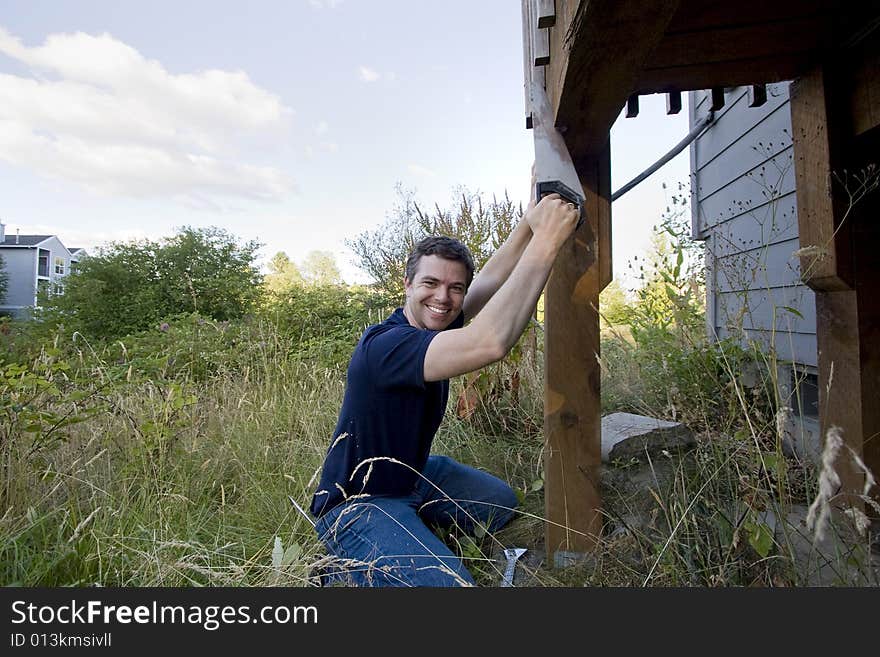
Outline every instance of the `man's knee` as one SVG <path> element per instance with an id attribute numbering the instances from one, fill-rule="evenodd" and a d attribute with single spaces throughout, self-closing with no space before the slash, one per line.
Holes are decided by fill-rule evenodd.
<path id="1" fill-rule="evenodd" d="M 498 487 L 494 492 L 493 509 L 490 516 L 490 524 L 489 528 L 493 531 L 505 525 L 512 519 L 516 509 L 519 505 L 519 501 L 514 490 L 508 485 L 502 481 L 503 485 Z"/>

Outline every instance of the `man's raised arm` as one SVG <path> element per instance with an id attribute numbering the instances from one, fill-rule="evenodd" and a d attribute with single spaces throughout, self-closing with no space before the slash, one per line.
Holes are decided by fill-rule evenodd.
<path id="1" fill-rule="evenodd" d="M 529 202 L 526 212 L 505 241 L 492 255 L 479 272 L 469 288 L 463 304 L 463 311 L 465 319 L 469 321 L 476 317 L 491 297 L 496 293 L 509 277 L 524 251 L 532 236 L 532 231 L 525 217 L 535 206 L 536 202 L 533 197 Z M 530 189 L 535 191 L 535 170 L 533 165 Z"/>
<path id="2" fill-rule="evenodd" d="M 483 309 L 465 328 L 444 331 L 435 336 L 429 346 L 425 357 L 424 372 L 426 382 L 446 379 L 479 369 L 504 357 L 516 342 L 530 319 L 534 308 L 548 278 L 558 251 L 574 230 L 578 219 L 578 210 L 555 194 L 550 194 L 526 212 L 525 217 L 505 244 L 511 247 L 507 253 L 501 253 L 496 266 L 490 267 L 491 259 L 484 269 L 488 269 L 490 275 L 478 288 L 476 279 L 465 299 L 463 308 L 467 319 L 469 305 L 472 313 Z M 474 290 L 479 295 L 469 304 L 469 297 Z M 501 283 L 495 292 L 491 286 L 500 279 Z M 511 271 L 505 272 L 507 266 L 513 267 Z"/>

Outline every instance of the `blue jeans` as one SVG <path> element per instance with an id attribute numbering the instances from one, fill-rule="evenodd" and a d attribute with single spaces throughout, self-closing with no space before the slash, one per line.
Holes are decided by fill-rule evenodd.
<path id="1" fill-rule="evenodd" d="M 375 497 L 353 500 L 336 506 L 318 520 L 316 529 L 329 554 L 335 557 L 325 571 L 324 584 L 339 582 L 355 586 L 418 586 L 449 587 L 474 585 L 474 580 L 461 561 L 429 527 L 447 528 L 455 526 L 470 534 L 478 523 L 491 533 L 510 521 L 518 501 L 511 487 L 496 477 L 443 456 L 431 456 L 412 493 L 405 497 Z"/>

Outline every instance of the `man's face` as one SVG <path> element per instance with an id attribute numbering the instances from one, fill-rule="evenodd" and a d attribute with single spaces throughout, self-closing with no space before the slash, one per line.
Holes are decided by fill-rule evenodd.
<path id="1" fill-rule="evenodd" d="M 427 255 L 420 259 L 413 279 L 405 278 L 406 301 L 403 312 L 410 324 L 419 328 L 434 330 L 443 330 L 458 316 L 461 310 L 466 291 L 467 270 L 464 264 L 458 261 L 445 259 L 436 255 Z"/>

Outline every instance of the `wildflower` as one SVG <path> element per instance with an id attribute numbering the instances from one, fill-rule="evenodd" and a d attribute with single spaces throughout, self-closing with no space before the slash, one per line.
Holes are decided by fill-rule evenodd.
<path id="1" fill-rule="evenodd" d="M 814 256 L 818 258 L 821 257 L 823 258 L 828 255 L 828 250 L 815 245 L 809 245 L 796 250 L 792 253 L 792 257 L 805 257 Z"/>
<path id="2" fill-rule="evenodd" d="M 168 332 L 170 328 L 170 326 L 167 322 L 163 322 L 159 327 L 159 330 L 163 332 Z"/>
<path id="3" fill-rule="evenodd" d="M 827 433 L 821 459 L 822 467 L 819 476 L 819 490 L 815 499 L 809 508 L 806 522 L 809 529 L 814 532 L 815 541 L 821 541 L 824 537 L 830 511 L 829 502 L 836 494 L 841 482 L 834 466 L 838 453 L 843 445 L 840 427 L 832 426 Z"/>
<path id="4" fill-rule="evenodd" d="M 867 515 L 859 509 L 855 507 L 849 507 L 844 510 L 844 514 L 851 519 L 856 529 L 861 536 L 866 536 L 867 531 L 870 526 L 870 521 Z"/>

